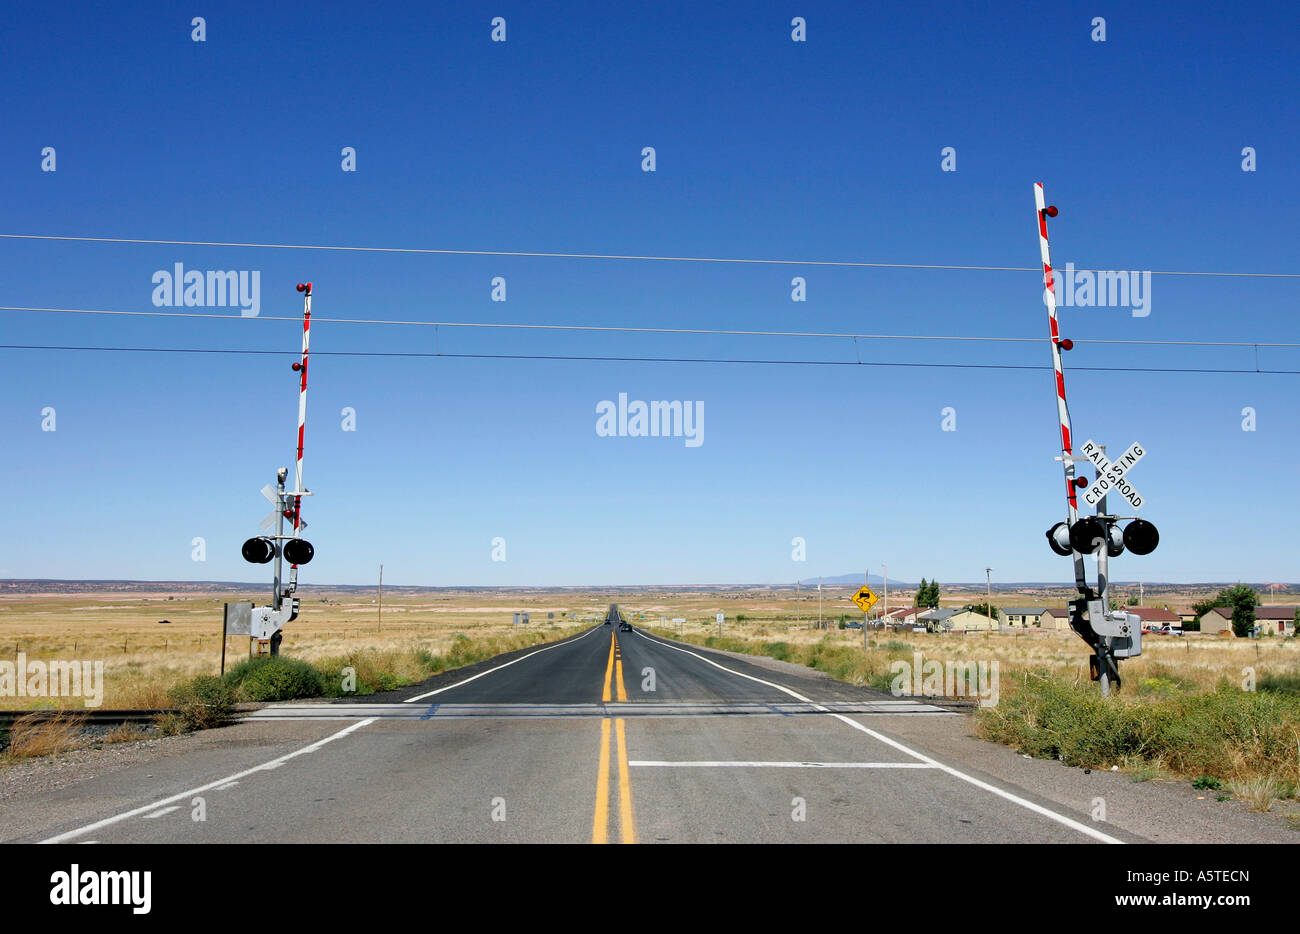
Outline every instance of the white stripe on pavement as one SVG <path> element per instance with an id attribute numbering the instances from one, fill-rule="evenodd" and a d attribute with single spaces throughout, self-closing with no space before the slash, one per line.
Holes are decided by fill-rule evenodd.
<path id="1" fill-rule="evenodd" d="M 979 788 L 1104 843 L 1119 844 L 1124 842 L 1094 828 L 983 781 L 942 763 L 859 723 L 842 714 L 832 713 L 835 718 L 864 733 L 939 770 Z M 777 689 L 801 701 L 812 703 L 809 699 L 784 686 L 733 670 L 695 653 L 672 645 L 642 632 L 638 632 L 642 637 L 671 649 L 685 653 L 724 671 Z"/>
<path id="2" fill-rule="evenodd" d="M 371 718 L 351 725 L 322 739 L 263 764 L 174 795 L 157 802 L 110 817 L 41 841 L 46 844 L 61 843 L 90 832 L 152 811 L 201 792 L 214 789 L 264 770 L 275 768 L 296 757 L 316 751 L 331 741 L 341 738 L 373 722 Z"/>
<path id="3" fill-rule="evenodd" d="M 175 811 L 180 810 L 180 805 L 173 805 L 151 813 L 143 815 L 142 819 L 156 819 Z"/>
<path id="4" fill-rule="evenodd" d="M 411 703 L 443 692 L 468 683 L 551 649 L 558 647 L 575 643 L 597 631 L 602 627 L 596 627 L 577 637 L 557 642 L 501 665 L 442 688 L 406 699 L 402 703 Z"/>

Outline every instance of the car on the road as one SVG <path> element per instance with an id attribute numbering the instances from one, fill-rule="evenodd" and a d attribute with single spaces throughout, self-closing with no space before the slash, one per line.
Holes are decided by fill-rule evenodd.
<path id="1" fill-rule="evenodd" d="M 628 632 L 632 631 L 632 626 L 628 621 L 624 620 L 620 622 L 619 630 L 621 631 Z"/>

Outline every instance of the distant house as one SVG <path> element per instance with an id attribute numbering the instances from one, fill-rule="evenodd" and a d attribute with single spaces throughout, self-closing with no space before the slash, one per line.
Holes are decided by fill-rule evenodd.
<path id="1" fill-rule="evenodd" d="M 1167 626 L 1173 629 L 1181 629 L 1184 621 L 1180 615 L 1163 608 L 1134 606 L 1124 608 L 1126 612 L 1138 615 L 1141 619 L 1145 628 L 1162 628 Z"/>
<path id="2" fill-rule="evenodd" d="M 1199 622 L 1201 633 L 1218 634 L 1222 633 L 1233 634 L 1232 621 L 1232 609 L 1228 607 L 1216 607 L 1201 615 Z"/>
<path id="3" fill-rule="evenodd" d="M 892 620 L 890 624 L 909 627 L 926 624 L 920 618 L 931 611 L 929 607 L 919 607 L 913 606 L 890 612 L 887 619 Z"/>
<path id="4" fill-rule="evenodd" d="M 917 614 L 923 612 L 928 608 L 920 607 L 902 607 L 890 611 L 882 617 L 886 625 L 892 627 L 910 626 L 914 624 L 909 619 L 914 619 Z"/>
<path id="5" fill-rule="evenodd" d="M 1068 608 L 1048 608 L 1041 614 L 1039 625 L 1042 629 L 1053 630 L 1070 630 Z"/>
<path id="6" fill-rule="evenodd" d="M 1262 605 L 1256 608 L 1256 619 L 1261 635 L 1265 633 L 1272 633 L 1276 635 L 1292 635 L 1295 631 L 1294 622 L 1296 610 L 1296 606 Z"/>
<path id="7" fill-rule="evenodd" d="M 936 632 L 956 632 L 987 631 L 995 628 L 996 622 L 988 617 L 968 609 L 940 608 L 923 613 L 917 617 L 919 623 Z"/>
<path id="8" fill-rule="evenodd" d="M 1184 627 L 1188 625 L 1196 623 L 1197 619 L 1197 615 L 1194 609 L 1189 607 L 1180 607 L 1177 611 L 1179 617 Z"/>
<path id="9" fill-rule="evenodd" d="M 1003 624 L 1010 628 L 1040 628 L 1043 615 L 1047 612 L 1047 607 L 1005 607 L 998 610 Z"/>

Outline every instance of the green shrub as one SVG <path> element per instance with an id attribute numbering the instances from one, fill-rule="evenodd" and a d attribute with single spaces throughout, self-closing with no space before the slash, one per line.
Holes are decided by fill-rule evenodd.
<path id="1" fill-rule="evenodd" d="M 1259 776 L 1294 778 L 1297 766 L 1297 734 L 1300 730 L 1300 700 L 1289 695 L 1245 692 L 1228 686 L 1209 693 L 1146 694 L 1136 699 L 1122 696 L 1103 699 L 1090 684 L 1075 685 L 1049 674 L 1025 673 L 1023 682 L 1003 690 L 999 705 L 979 710 L 981 733 L 988 739 L 1017 747 L 1021 752 L 1040 758 L 1059 758 L 1074 766 L 1098 768 L 1158 760 L 1168 771 L 1206 781 Z"/>
<path id="2" fill-rule="evenodd" d="M 1300 671 L 1287 673 L 1266 675 L 1260 679 L 1257 685 L 1258 690 L 1276 693 L 1295 695 L 1300 695 Z"/>
<path id="3" fill-rule="evenodd" d="M 282 656 L 266 656 L 242 661 L 226 674 L 225 681 L 244 700 L 258 702 L 270 702 L 321 696 L 326 691 L 321 675 L 314 667 L 303 661 Z"/>
<path id="4" fill-rule="evenodd" d="M 1223 786 L 1221 780 L 1212 776 L 1206 775 L 1201 775 L 1192 782 L 1192 787 L 1197 790 L 1220 790 Z"/>
<path id="5" fill-rule="evenodd" d="M 220 677 L 202 675 L 174 686 L 168 694 L 177 711 L 164 725 L 178 733 L 221 726 L 230 719 L 235 698 L 234 688 Z"/>
<path id="6" fill-rule="evenodd" d="M 766 642 L 761 644 L 761 650 L 763 654 L 778 660 L 785 661 L 790 660 L 792 653 L 790 645 L 785 642 L 777 641 L 779 642 Z"/>
<path id="7" fill-rule="evenodd" d="M 343 657 L 318 663 L 316 669 L 321 679 L 323 693 L 328 696 L 357 696 L 389 691 L 412 683 L 410 678 L 401 676 L 385 667 L 393 661 L 384 655 L 371 652 L 356 652 Z M 423 650 L 424 658 L 418 658 L 422 668 L 431 674 L 436 672 L 439 658 Z M 345 669 L 350 669 L 351 680 L 355 682 L 355 690 L 344 692 Z"/>

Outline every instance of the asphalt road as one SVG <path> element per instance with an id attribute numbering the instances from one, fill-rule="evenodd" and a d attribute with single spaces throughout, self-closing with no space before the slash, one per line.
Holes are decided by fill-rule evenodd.
<path id="1" fill-rule="evenodd" d="M 379 703 L 295 704 L 266 708 L 249 721 L 195 738 L 186 751 L 82 781 L 43 796 L 40 809 L 0 808 L 0 840 L 33 842 L 295 842 L 847 842 L 870 843 L 1115 842 L 1138 837 L 899 739 L 890 730 L 911 718 L 956 716 L 938 708 L 720 653 L 602 625 L 564 642 L 525 650 L 443 676 Z"/>

